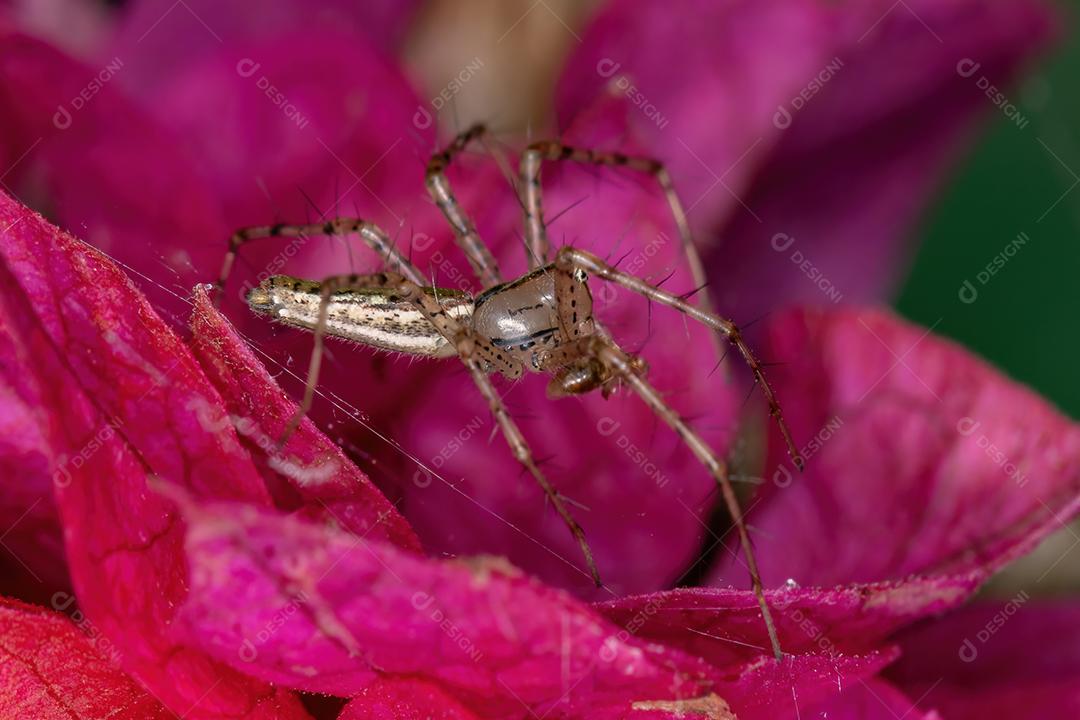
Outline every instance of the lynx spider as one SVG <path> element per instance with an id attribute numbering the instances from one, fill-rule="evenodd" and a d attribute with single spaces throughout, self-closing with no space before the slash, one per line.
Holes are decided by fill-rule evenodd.
<path id="1" fill-rule="evenodd" d="M 630 388 L 673 429 L 715 479 L 736 528 L 775 657 L 781 660 L 782 654 L 739 503 L 731 485 L 728 466 L 676 412 L 647 380 L 644 360 L 621 349 L 593 316 L 589 275 L 622 286 L 649 299 L 674 308 L 714 330 L 714 338 L 737 349 L 763 392 L 794 463 L 800 469 L 803 462 L 792 440 L 773 391 L 755 357 L 734 323 L 709 311 L 708 295 L 703 293 L 700 307 L 620 270 L 591 253 L 568 246 L 559 248 L 552 263 L 541 201 L 540 173 L 543 161 L 565 161 L 611 167 L 624 167 L 652 175 L 665 194 L 697 285 L 704 288 L 704 270 L 692 240 L 686 214 L 663 164 L 650 158 L 571 147 L 555 141 L 533 142 L 521 155 L 520 170 L 529 272 L 505 283 L 495 259 L 451 191 L 446 168 L 474 139 L 484 144 L 487 129 L 475 124 L 429 160 L 426 171 L 426 189 L 453 229 L 457 242 L 485 290 L 475 297 L 460 291 L 430 287 L 418 268 L 400 254 L 384 230 L 360 218 L 338 218 L 319 223 L 247 227 L 233 233 L 217 284 L 220 297 L 241 245 L 262 237 L 356 234 L 387 263 L 384 272 L 330 276 L 319 283 L 282 275 L 269 277 L 247 294 L 250 308 L 284 323 L 314 331 L 315 340 L 303 400 L 281 439 L 283 444 L 312 406 L 326 334 L 347 338 L 373 347 L 432 358 L 460 357 L 486 401 L 515 457 L 533 477 L 577 541 L 595 584 L 602 583 L 583 531 L 538 466 L 525 439 L 488 377 L 495 371 L 512 380 L 527 371 L 550 374 L 549 398 L 600 390 L 606 398 L 620 384 Z"/>

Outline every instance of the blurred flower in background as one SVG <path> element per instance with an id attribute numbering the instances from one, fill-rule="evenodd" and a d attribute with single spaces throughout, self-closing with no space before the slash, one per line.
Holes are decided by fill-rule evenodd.
<path id="1" fill-rule="evenodd" d="M 949 609 L 1075 514 L 1078 481 L 1076 428 L 1034 396 L 956 348 L 882 312 L 851 308 L 892 298 L 914 256 L 917 220 L 983 119 L 997 114 L 1023 131 L 1029 119 L 1012 98 L 1014 81 L 1054 36 L 1055 13 L 1043 2 L 816 2 L 404 3 L 222 3 L 161 0 L 110 7 L 90 3 L 16 4 L 6 11 L 0 55 L 5 190 L 117 260 L 173 329 L 187 335 L 193 285 L 215 279 L 229 234 L 240 226 L 357 215 L 379 222 L 439 284 L 478 290 L 422 184 L 426 159 L 459 130 L 483 120 L 506 150 L 552 135 L 574 145 L 646 155 L 664 162 L 687 206 L 719 311 L 747 325 L 764 351 L 811 468 L 794 479 L 732 362 L 720 372 L 707 334 L 609 287 L 596 294 L 600 315 L 628 349 L 642 352 L 673 405 L 763 487 L 747 499 L 767 586 L 788 588 L 774 596 L 789 665 L 763 665 L 764 633 L 748 593 L 720 588 L 747 584 L 708 475 L 632 396 L 546 402 L 539 382 L 505 387 L 506 399 L 552 479 L 580 515 L 607 586 L 598 592 L 580 568 L 574 543 L 496 437 L 485 405 L 455 364 L 410 363 L 334 344 L 313 419 L 341 449 L 338 495 L 309 497 L 283 480 L 254 436 L 221 416 L 225 449 L 203 450 L 206 406 L 237 419 L 277 408 L 256 424 L 265 435 L 289 413 L 259 361 L 297 398 L 311 340 L 251 318 L 241 303 L 246 288 L 279 271 L 311 278 L 375 267 L 374 253 L 332 237 L 252 243 L 225 291 L 224 309 L 257 356 L 201 300 L 191 346 L 200 363 L 183 372 L 206 405 L 185 403 L 121 374 L 150 366 L 174 383 L 168 356 L 189 350 L 148 319 L 149 338 L 121 308 L 143 307 L 108 268 L 12 208 L 4 216 L 26 226 L 4 254 L 25 297 L 8 301 L 13 318 L 32 305 L 45 331 L 12 323 L 11 338 L 44 335 L 8 365 L 16 378 L 35 347 L 101 354 L 101 363 L 64 365 L 101 420 L 12 445 L 5 519 L 6 594 L 66 609 L 69 570 L 89 627 L 118 646 L 117 662 L 172 710 L 192 717 L 303 714 L 289 688 L 355 698 L 341 717 L 376 717 L 376 709 L 421 696 L 453 716 L 626 715 L 632 702 L 698 698 L 701 705 L 638 708 L 724 712 L 718 694 L 743 718 L 803 711 L 866 718 L 905 713 L 973 718 L 999 702 L 1014 716 L 1044 717 L 1075 702 L 1076 657 L 1027 672 L 998 674 L 999 657 L 1053 625 L 1072 633 L 1075 609 L 1030 600 L 1069 544 L 1001 607 L 975 606 L 950 622 L 900 633 L 917 619 Z M 664 199 L 652 180 L 628 172 L 550 163 L 543 174 L 552 241 L 588 248 L 681 293 L 694 290 Z M 509 275 L 525 268 L 514 185 L 479 147 L 450 172 L 454 189 Z M 962 304 L 1031 239 L 1034 229 L 985 248 L 987 273 L 957 284 Z M 62 406 L 23 392 L 9 424 L 51 427 Z M 468 568 L 438 558 L 498 554 L 566 596 L 495 562 Z M 176 447 L 164 447 L 149 429 L 160 411 L 181 431 Z M 80 475 L 91 440 L 120 465 Z M 221 452 L 221 465 L 199 478 L 184 463 Z M 311 458 L 338 452 L 311 427 Z M 84 315 L 104 345 L 68 327 Z M 402 517 L 352 468 L 353 459 L 402 513 Z M 359 563 L 345 533 L 330 522 L 373 551 Z M 124 445 L 148 467 L 121 467 Z M 324 524 L 308 526 L 270 511 L 274 507 Z M 394 518 L 389 536 L 366 513 Z M 917 662 L 945 654 L 960 664 Z M 123 392 L 105 403 L 110 378 Z M 67 248 L 42 257 L 41 243 Z"/>

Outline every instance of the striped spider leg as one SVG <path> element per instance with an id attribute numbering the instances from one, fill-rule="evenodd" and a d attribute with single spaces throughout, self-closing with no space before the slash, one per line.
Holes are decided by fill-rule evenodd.
<path id="1" fill-rule="evenodd" d="M 384 256 L 388 265 L 401 270 L 367 275 L 336 276 L 317 283 L 280 275 L 266 279 L 247 296 L 252 309 L 286 323 L 316 332 L 304 399 L 285 437 L 292 431 L 310 408 L 320 366 L 324 335 L 342 336 L 373 347 L 434 358 L 457 357 L 466 365 L 514 454 L 541 487 L 579 544 L 595 583 L 600 584 L 598 572 L 582 530 L 536 464 L 528 445 L 490 381 L 494 372 L 516 380 L 526 371 L 550 374 L 549 395 L 556 397 L 599 390 L 607 397 L 619 384 L 630 388 L 677 433 L 715 479 L 738 533 L 774 653 L 779 660 L 781 651 L 742 513 L 730 482 L 728 467 L 647 382 L 644 360 L 621 350 L 593 317 L 589 275 L 622 286 L 649 299 L 674 308 L 710 328 L 742 356 L 764 394 L 796 467 L 803 467 L 773 392 L 757 360 L 734 323 L 618 269 L 590 253 L 566 246 L 560 249 L 553 264 L 544 263 L 549 251 L 540 202 L 539 161 L 544 158 L 598 160 L 600 164 L 650 167 L 667 193 L 689 253 L 693 251 L 681 206 L 662 167 L 650 160 L 567 148 L 554 143 L 535 143 L 521 159 L 531 271 L 516 279 L 500 284 L 498 268 L 469 219 L 451 193 L 444 171 L 454 156 L 485 131 L 475 126 L 456 138 L 447 150 L 432 157 L 427 174 L 429 192 L 453 227 L 457 241 L 487 288 L 475 298 L 463 292 L 426 287 L 418 271 L 385 241 L 385 234 L 369 223 L 353 219 L 347 227 L 361 228 L 360 237 Z M 323 226 L 279 226 L 257 229 L 267 235 L 286 234 L 282 227 L 323 233 L 334 221 Z M 227 257 L 223 280 L 233 259 Z"/>
<path id="2" fill-rule="evenodd" d="M 430 158 L 425 175 L 425 183 L 432 198 L 454 230 L 456 240 L 466 256 L 473 270 L 483 287 L 490 287 L 499 284 L 502 280 L 497 262 L 490 251 L 480 238 L 475 225 L 468 215 L 461 207 L 451 189 L 446 171 L 452 161 L 475 139 L 483 143 L 490 133 L 484 124 L 475 124 L 460 134 L 441 152 L 435 154 Z M 509 176 L 509 166 L 500 151 L 488 148 L 503 172 Z"/>
<path id="3" fill-rule="evenodd" d="M 348 217 L 338 217 L 321 222 L 300 224 L 280 223 L 272 225 L 252 226 L 239 229 L 230 237 L 229 244 L 215 287 L 215 304 L 219 306 L 221 296 L 234 266 L 240 247 L 255 240 L 277 237 L 305 237 L 319 235 L 349 236 L 355 234 L 382 258 L 387 268 L 401 273 L 414 282 L 422 284 L 425 278 L 414 265 L 400 253 L 385 231 L 374 224 L 360 218 Z"/>
<path id="4" fill-rule="evenodd" d="M 435 358 L 459 357 L 464 363 L 495 418 L 516 459 L 527 470 L 545 494 L 578 543 L 595 584 L 601 586 L 598 570 L 582 529 L 536 463 L 524 437 L 488 377 L 496 371 L 511 379 L 519 378 L 525 370 L 518 355 L 476 328 L 495 324 L 507 313 L 506 302 L 516 302 L 520 294 L 513 291 L 522 281 L 496 287 L 485 294 L 490 302 L 486 311 L 476 312 L 485 303 L 485 296 L 474 299 L 464 292 L 422 286 L 398 273 L 332 276 L 319 283 L 276 275 L 265 280 L 247 296 L 250 308 L 285 323 L 313 330 L 315 337 L 303 402 L 286 431 L 286 438 L 297 426 L 310 406 L 321 363 L 323 339 L 326 334 L 347 338 L 377 348 Z M 552 285 L 549 274 L 545 278 Z"/>
<path id="5" fill-rule="evenodd" d="M 663 193 L 679 234 L 683 250 L 696 288 L 700 289 L 701 307 L 713 309 L 712 300 L 707 284 L 706 272 L 692 235 L 687 214 L 668 171 L 661 161 L 648 157 L 569 146 L 555 141 L 540 141 L 529 145 L 522 154 L 520 162 L 520 180 L 524 195 L 523 208 L 527 250 L 531 268 L 548 263 L 550 244 L 546 229 L 542 200 L 541 174 L 543 161 L 565 161 L 614 168 L 623 167 L 653 176 Z M 712 333 L 719 358 L 723 356 L 725 343 L 720 333 Z"/>
<path id="6" fill-rule="evenodd" d="M 718 483 L 726 507 L 736 528 L 746 559 L 754 593 L 760 607 L 775 657 L 780 661 L 782 654 L 774 623 L 767 603 L 743 514 L 731 484 L 728 466 L 677 413 L 645 378 L 644 363 L 638 358 L 623 351 L 608 337 L 564 330 L 564 335 L 573 339 L 544 356 L 540 367 L 554 376 L 549 387 L 549 396 L 577 394 L 596 388 L 608 389 L 613 381 L 619 381 L 639 395 L 652 411 L 674 430 Z M 617 284 L 660 303 L 674 308 L 722 334 L 744 359 L 766 397 L 771 415 L 780 426 L 789 445 L 791 441 L 773 390 L 766 381 L 761 366 L 733 322 L 691 305 L 681 298 L 658 288 L 633 275 L 618 270 L 591 253 L 564 245 L 558 252 L 553 268 L 557 275 L 556 288 L 564 288 L 589 275 Z M 577 303 L 557 291 L 558 324 L 564 329 L 578 327 Z M 803 462 L 797 451 L 792 451 L 793 462 L 801 468 Z"/>

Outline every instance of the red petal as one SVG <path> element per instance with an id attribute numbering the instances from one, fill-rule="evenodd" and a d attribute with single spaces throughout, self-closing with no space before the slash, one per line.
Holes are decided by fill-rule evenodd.
<path id="1" fill-rule="evenodd" d="M 960 347 L 883 312 L 846 310 L 834 312 L 804 311 L 781 316 L 771 326 L 772 347 L 765 355 L 785 363 L 773 373 L 797 443 L 805 448 L 807 470 L 792 474 L 778 447 L 771 447 L 770 467 L 777 467 L 751 521 L 758 530 L 756 549 L 766 583 L 775 586 L 790 577 L 801 584 L 827 585 L 905 577 L 911 574 L 974 574 L 981 578 L 1027 551 L 1080 509 L 1080 430 L 1030 390 L 1005 378 Z M 726 562 L 712 575 L 712 582 L 744 582 L 745 571 Z"/>
<path id="2" fill-rule="evenodd" d="M 203 286 L 195 289 L 192 349 L 210 380 L 222 395 L 229 415 L 207 419 L 211 424 L 230 423 L 238 429 L 242 441 L 273 488 L 279 505 L 298 510 L 306 516 L 341 525 L 362 537 L 390 541 L 403 548 L 420 551 L 419 541 L 405 519 L 370 481 L 310 420 L 305 418 L 281 455 L 275 451 L 277 442 L 297 407 L 272 380 L 264 367 L 227 321 L 213 306 Z"/>
<path id="3" fill-rule="evenodd" d="M 467 709 L 435 685 L 411 679 L 380 678 L 364 689 L 344 707 L 337 720 L 477 720 L 478 716 Z"/>
<path id="4" fill-rule="evenodd" d="M 6 228 L 0 250 L 5 325 L 22 358 L 33 360 L 9 371 L 30 375 L 45 392 L 38 423 L 49 440 L 54 469 L 62 452 L 70 458 L 57 478 L 58 502 L 64 523 L 69 565 L 82 608 L 95 625 L 119 650 L 122 665 L 175 711 L 189 713 L 189 717 L 305 716 L 294 697 L 247 678 L 170 638 L 169 627 L 175 608 L 184 598 L 186 569 L 179 544 L 184 528 L 168 504 L 146 491 L 147 472 L 199 494 L 268 503 L 265 487 L 230 428 L 210 434 L 199 422 L 197 408 L 221 409 L 220 400 L 183 344 L 164 325 L 116 267 L 97 252 L 57 230 L 4 195 L 0 199 L 0 226 Z"/>
<path id="5" fill-rule="evenodd" d="M 890 678 L 914 697 L 922 697 L 920 707 L 936 708 L 949 720 L 974 720 L 990 717 L 1005 717 L 1015 720 L 1063 720 L 1080 716 L 1080 604 L 1073 600 L 1052 601 L 1034 600 L 1024 591 L 1008 601 L 981 602 L 961 610 L 942 621 L 917 627 L 901 636 L 904 657 L 889 672 Z"/>
<path id="6" fill-rule="evenodd" d="M 0 598 L 0 716 L 7 718 L 58 718 L 130 720 L 175 717 L 105 658 L 116 651 L 100 636 L 87 637 L 62 615 L 40 608 Z"/>

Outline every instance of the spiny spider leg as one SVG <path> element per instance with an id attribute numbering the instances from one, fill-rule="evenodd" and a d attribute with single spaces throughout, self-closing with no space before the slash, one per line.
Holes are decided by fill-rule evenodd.
<path id="1" fill-rule="evenodd" d="M 238 230 L 230 237 L 229 246 L 216 284 L 215 305 L 220 305 L 221 295 L 233 267 L 240 246 L 254 240 L 277 237 L 300 237 L 314 235 L 332 235 L 345 236 L 356 234 L 385 261 L 388 268 L 397 270 L 411 280 L 420 284 L 425 282 L 423 274 L 409 260 L 402 256 L 385 231 L 374 224 L 360 218 L 342 217 L 316 223 L 298 224 L 281 223 L 273 225 L 244 227 Z"/>
<path id="2" fill-rule="evenodd" d="M 303 400 L 287 427 L 279 443 L 282 447 L 310 409 L 318 379 L 331 297 L 337 292 L 358 289 L 377 289 L 387 291 L 387 299 L 411 303 L 456 350 L 488 404 L 514 456 L 541 488 L 578 543 L 593 581 L 598 587 L 602 586 L 597 568 L 583 530 L 571 514 L 562 499 L 536 464 L 529 445 L 492 384 L 485 368 L 498 371 L 511 378 L 521 377 L 523 368 L 498 348 L 452 317 L 433 295 L 426 293 L 421 285 L 399 274 L 386 272 L 366 275 L 353 274 L 330 277 L 321 283 L 319 311 L 314 329 L 314 343 Z"/>
<path id="3" fill-rule="evenodd" d="M 576 359 L 594 359 L 600 361 L 606 369 L 634 391 L 643 401 L 675 431 L 718 483 L 727 509 L 737 530 L 745 555 L 754 593 L 761 610 L 774 655 L 778 661 L 782 659 L 782 652 L 772 616 L 766 601 L 760 576 L 741 509 L 731 484 L 728 464 L 717 457 L 708 445 L 678 414 L 643 376 L 642 367 L 637 360 L 620 349 L 613 341 L 592 334 L 562 348 L 569 351 L 551 359 L 553 363 L 566 364 Z M 560 267 L 559 272 L 569 272 Z"/>
<path id="4" fill-rule="evenodd" d="M 768 404 L 770 416 L 774 418 L 784 440 L 788 454 L 797 469 L 803 469 L 803 460 L 796 447 L 783 417 L 781 408 L 774 392 L 766 379 L 761 365 L 743 338 L 739 329 L 732 321 L 692 305 L 682 298 L 656 287 L 633 275 L 621 271 L 605 262 L 594 254 L 565 245 L 557 253 L 555 264 L 557 270 L 570 273 L 577 269 L 607 281 L 617 284 L 652 300 L 676 309 L 708 327 L 720 332 L 741 355 L 754 376 L 755 384 L 760 386 Z"/>
<path id="5" fill-rule="evenodd" d="M 525 195 L 524 205 L 526 238 L 531 263 L 536 262 L 538 266 L 546 263 L 550 247 L 543 216 L 541 175 L 542 161 L 566 161 L 610 167 L 625 167 L 651 175 L 658 183 L 665 197 L 679 233 L 682 246 L 690 268 L 695 288 L 701 288 L 701 306 L 711 310 L 713 306 L 707 285 L 707 277 L 702 260 L 693 239 L 687 215 L 670 175 L 662 162 L 647 157 L 572 147 L 555 141 L 541 141 L 532 144 L 522 154 L 520 171 L 521 181 Z M 717 332 L 712 334 L 719 356 L 723 356 L 723 340 Z"/>
<path id="6" fill-rule="evenodd" d="M 481 241 L 475 224 L 461 206 L 451 190 L 446 170 L 454 158 L 473 140 L 481 140 L 489 133 L 483 124 L 475 124 L 455 138 L 443 151 L 432 156 L 426 168 L 426 185 L 432 198 L 452 227 L 459 245 L 465 253 L 474 272 L 485 288 L 499 284 L 502 280 L 497 262 L 487 246 Z M 499 155 L 496 151 L 495 156 L 498 161 Z"/>

